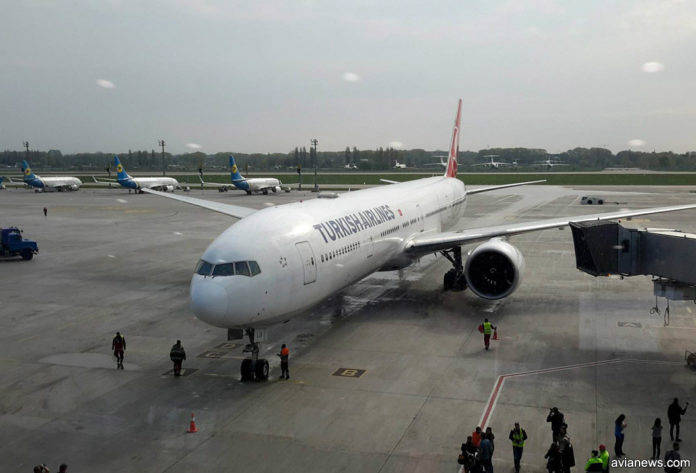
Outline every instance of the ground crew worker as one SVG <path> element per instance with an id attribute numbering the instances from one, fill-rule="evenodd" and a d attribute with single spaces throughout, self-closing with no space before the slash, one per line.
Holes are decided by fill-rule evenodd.
<path id="1" fill-rule="evenodd" d="M 493 330 L 497 329 L 497 327 L 493 325 L 489 322 L 487 318 L 486 318 L 482 324 L 483 330 L 484 341 L 485 349 L 488 350 L 489 348 L 490 338 Z"/>
<path id="2" fill-rule="evenodd" d="M 520 464 L 526 439 L 528 438 L 525 430 L 520 428 L 519 422 L 515 422 L 514 427 L 511 431 L 509 435 L 509 439 L 511 440 L 513 449 L 514 467 L 516 472 L 519 473 L 520 469 Z"/>
<path id="3" fill-rule="evenodd" d="M 170 352 L 170 358 L 173 363 L 173 370 L 174 376 L 181 376 L 182 363 L 186 358 L 185 350 L 182 345 L 180 340 L 177 340 L 176 344 L 173 345 Z"/>
<path id="4" fill-rule="evenodd" d="M 604 444 L 600 444 L 602 445 L 599 445 L 599 457 L 602 461 L 603 468 L 603 472 L 606 473 L 609 471 L 609 454 Z"/>
<path id="5" fill-rule="evenodd" d="M 47 217 L 47 209 L 45 206 L 43 209 L 44 216 Z"/>
<path id="6" fill-rule="evenodd" d="M 124 337 L 118 331 L 112 341 L 112 349 L 116 358 L 117 362 L 117 369 L 124 369 L 123 365 L 124 353 L 126 346 L 126 342 Z"/>
<path id="7" fill-rule="evenodd" d="M 280 353 L 276 355 L 280 357 L 281 363 L 281 372 L 280 379 L 289 379 L 289 350 L 284 343 L 282 344 Z"/>
<path id="8" fill-rule="evenodd" d="M 585 472 L 601 472 L 603 468 L 602 460 L 599 458 L 597 450 L 593 450 L 591 456 L 588 460 L 585 467 Z"/>

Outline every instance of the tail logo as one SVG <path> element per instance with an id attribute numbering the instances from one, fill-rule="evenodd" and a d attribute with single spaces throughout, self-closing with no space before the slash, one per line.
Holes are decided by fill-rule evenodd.
<path id="1" fill-rule="evenodd" d="M 232 173 L 237 173 L 238 171 L 237 165 L 235 163 L 232 167 Z"/>
<path id="2" fill-rule="evenodd" d="M 27 167 L 24 172 L 25 175 L 28 176 L 31 174 L 31 169 Z"/>
<path id="3" fill-rule="evenodd" d="M 123 172 L 123 168 L 121 164 L 119 163 L 117 166 L 117 172 L 119 173 Z"/>

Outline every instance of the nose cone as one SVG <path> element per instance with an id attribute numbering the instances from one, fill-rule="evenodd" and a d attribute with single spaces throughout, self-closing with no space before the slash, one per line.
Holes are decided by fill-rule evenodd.
<path id="1" fill-rule="evenodd" d="M 201 320 L 209 324 L 225 328 L 227 326 L 226 321 L 228 314 L 229 298 L 226 289 L 211 278 L 207 278 L 199 275 L 194 275 L 191 284 L 190 290 L 191 308 L 195 315 Z"/>

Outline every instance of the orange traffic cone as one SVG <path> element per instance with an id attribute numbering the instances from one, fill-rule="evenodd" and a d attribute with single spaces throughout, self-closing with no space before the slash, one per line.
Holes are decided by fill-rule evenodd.
<path id="1" fill-rule="evenodd" d="M 194 413 L 191 414 L 191 419 L 189 428 L 187 431 L 187 433 L 194 433 L 198 432 L 195 421 Z"/>
<path id="2" fill-rule="evenodd" d="M 495 340 L 499 340 L 498 336 L 497 327 L 494 331 L 494 333 L 492 339 Z"/>

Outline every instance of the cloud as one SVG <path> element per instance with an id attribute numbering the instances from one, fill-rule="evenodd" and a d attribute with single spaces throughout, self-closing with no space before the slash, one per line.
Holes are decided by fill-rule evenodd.
<path id="1" fill-rule="evenodd" d="M 399 141 L 392 141 L 389 143 L 389 147 L 393 149 L 400 149 L 403 147 L 403 143 Z"/>
<path id="2" fill-rule="evenodd" d="M 362 80 L 361 76 L 355 73 L 351 72 L 346 72 L 342 74 L 342 78 L 344 81 L 351 82 L 357 82 Z"/>
<path id="3" fill-rule="evenodd" d="M 203 147 L 202 146 L 196 143 L 187 143 L 185 146 L 190 149 L 193 150 L 199 150 Z"/>
<path id="4" fill-rule="evenodd" d="M 658 62 L 647 62 L 642 65 L 642 70 L 645 72 L 650 73 L 654 73 L 663 71 L 665 67 L 662 63 Z"/>
<path id="5" fill-rule="evenodd" d="M 640 139 L 633 139 L 629 141 L 628 140 L 628 145 L 632 147 L 641 147 L 645 145 L 646 144 L 644 140 Z"/>
<path id="6" fill-rule="evenodd" d="M 100 87 L 107 89 L 111 89 L 115 88 L 115 84 L 112 82 L 108 80 L 104 79 L 96 79 L 96 84 Z"/>

